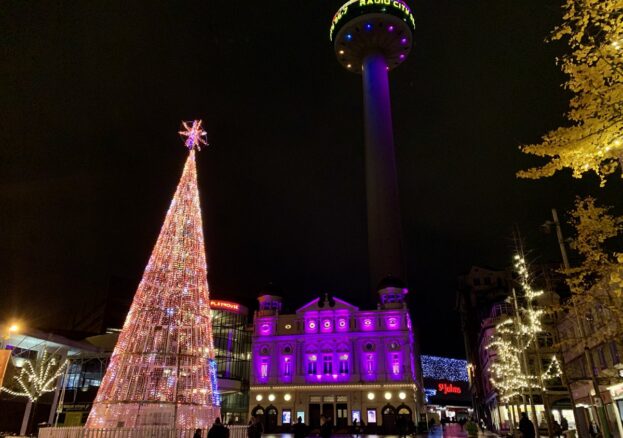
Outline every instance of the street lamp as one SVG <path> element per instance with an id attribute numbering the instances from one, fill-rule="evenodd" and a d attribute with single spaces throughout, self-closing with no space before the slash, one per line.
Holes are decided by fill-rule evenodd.
<path id="1" fill-rule="evenodd" d="M 8 341 L 12 335 L 18 334 L 22 327 L 20 323 L 15 321 L 4 324 L 0 328 L 0 334 L 1 340 L 0 345 L 1 349 L 5 349 L 6 345 L 6 341 Z"/>

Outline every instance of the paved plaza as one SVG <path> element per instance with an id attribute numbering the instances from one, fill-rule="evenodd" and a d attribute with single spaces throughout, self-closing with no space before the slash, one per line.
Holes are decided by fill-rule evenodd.
<path id="1" fill-rule="evenodd" d="M 419 437 L 442 438 L 467 438 L 467 433 L 461 429 L 460 424 L 449 424 L 442 430 L 441 426 L 437 425 L 433 430 L 426 434 L 407 435 L 407 438 Z M 401 438 L 397 435 L 383 435 L 361 434 L 337 434 L 332 436 L 332 438 Z M 261 438 L 293 438 L 293 434 L 264 434 Z M 498 437 L 499 435 L 489 432 L 488 432 L 478 434 L 478 438 L 489 438 Z M 315 435 L 311 435 L 311 437 L 315 437 Z"/>

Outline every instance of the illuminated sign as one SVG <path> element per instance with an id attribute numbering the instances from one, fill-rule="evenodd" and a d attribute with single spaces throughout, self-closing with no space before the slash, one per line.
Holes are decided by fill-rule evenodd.
<path id="1" fill-rule="evenodd" d="M 460 387 L 445 383 L 439 383 L 438 386 L 438 390 L 439 392 L 443 392 L 444 395 L 451 394 L 461 394 L 462 392 L 461 388 Z"/>
<path id="2" fill-rule="evenodd" d="M 210 308 L 213 309 L 221 309 L 233 311 L 237 312 L 240 311 L 240 304 L 235 303 L 226 301 L 216 300 L 210 300 Z"/>
<path id="3" fill-rule="evenodd" d="M 386 12 L 401 18 L 409 24 L 412 29 L 415 29 L 415 20 L 411 11 L 407 5 L 400 0 L 348 0 L 337 12 L 334 16 L 332 22 L 330 29 L 330 40 L 332 40 L 337 26 L 346 15 L 353 16 L 357 16 L 372 12 Z"/>

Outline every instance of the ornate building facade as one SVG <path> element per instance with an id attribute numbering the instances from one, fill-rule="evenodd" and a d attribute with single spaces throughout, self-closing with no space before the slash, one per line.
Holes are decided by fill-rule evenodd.
<path id="1" fill-rule="evenodd" d="M 416 351 L 412 325 L 405 299 L 408 290 L 397 284 L 381 284 L 379 292 L 380 302 L 376 310 L 361 310 L 356 306 L 334 297 L 316 298 L 292 314 L 281 314 L 282 304 L 281 297 L 266 295 L 259 297 L 259 309 L 254 318 L 254 331 L 252 339 L 252 357 L 250 399 L 250 414 L 262 416 L 267 433 L 287 427 L 299 417 L 313 428 L 319 426 L 321 414 L 331 419 L 338 430 L 363 422 L 371 431 L 381 427 L 384 432 L 394 432 L 398 416 L 416 423 L 422 410 L 422 392 L 416 365 Z"/>

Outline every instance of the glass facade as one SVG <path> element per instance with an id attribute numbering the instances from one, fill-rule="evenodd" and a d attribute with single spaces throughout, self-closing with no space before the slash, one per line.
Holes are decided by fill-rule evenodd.
<path id="1" fill-rule="evenodd" d="M 222 399 L 222 415 L 224 423 L 245 424 L 248 410 L 248 398 L 251 357 L 251 332 L 248 326 L 248 312 L 246 308 L 235 303 L 211 300 L 212 326 L 217 371 Z"/>
<path id="2" fill-rule="evenodd" d="M 221 414 L 225 422 L 246 424 L 248 405 L 251 341 L 251 333 L 247 325 L 248 310 L 236 303 L 215 300 L 211 300 L 212 328 L 218 388 L 222 398 Z M 96 357 L 73 358 L 65 377 L 61 409 L 57 422 L 58 425 L 71 426 L 79 426 L 85 422 L 107 366 L 109 359 L 107 353 Z"/>

